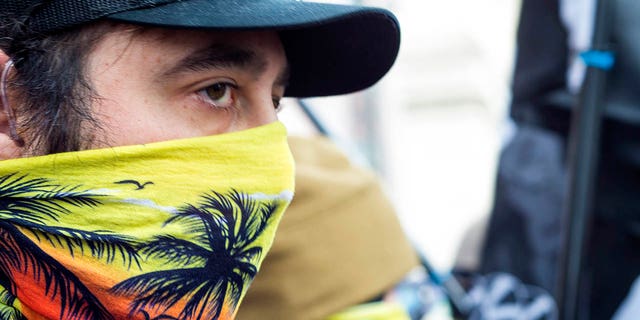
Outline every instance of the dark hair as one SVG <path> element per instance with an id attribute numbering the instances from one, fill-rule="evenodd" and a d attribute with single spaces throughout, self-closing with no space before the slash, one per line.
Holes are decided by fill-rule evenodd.
<path id="1" fill-rule="evenodd" d="M 17 128 L 18 133 L 25 142 L 26 151 L 30 154 L 47 154 L 85 149 L 92 142 L 99 127 L 91 113 L 90 106 L 96 97 L 86 76 L 85 69 L 88 55 L 112 25 L 106 21 L 50 35 L 37 35 L 23 36 L 31 33 L 21 29 L 25 27 L 20 22 L 16 22 L 0 27 L 0 47 L 14 62 L 16 71 L 12 76 L 8 86 L 16 93 L 10 103 L 16 114 Z"/>

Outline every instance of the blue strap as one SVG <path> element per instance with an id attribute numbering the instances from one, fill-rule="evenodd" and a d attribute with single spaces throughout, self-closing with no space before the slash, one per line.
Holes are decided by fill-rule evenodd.
<path id="1" fill-rule="evenodd" d="M 590 51 L 585 51 L 580 54 L 580 57 L 587 66 L 601 69 L 609 71 L 614 65 L 615 63 L 615 54 L 611 51 L 589 50 Z"/>

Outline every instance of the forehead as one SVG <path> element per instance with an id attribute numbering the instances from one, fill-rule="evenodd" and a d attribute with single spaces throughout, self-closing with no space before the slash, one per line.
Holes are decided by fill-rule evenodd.
<path id="1" fill-rule="evenodd" d="M 122 60 L 147 64 L 151 64 L 157 67 L 171 68 L 171 64 L 192 55 L 207 53 L 207 48 L 217 47 L 226 48 L 233 48 L 259 57 L 267 63 L 286 64 L 286 57 L 278 34 L 274 31 L 209 31 L 142 27 L 125 25 L 116 27 L 102 38 L 91 53 L 90 60 L 99 61 L 99 65 L 103 67 L 114 65 Z M 127 67 L 135 69 L 142 66 L 133 64 Z"/>

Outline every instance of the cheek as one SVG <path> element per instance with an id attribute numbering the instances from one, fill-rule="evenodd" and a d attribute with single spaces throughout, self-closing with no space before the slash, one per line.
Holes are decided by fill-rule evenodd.
<path id="1" fill-rule="evenodd" d="M 163 103 L 161 98 L 156 96 L 141 84 L 143 80 L 132 77 L 115 79 L 106 76 L 98 84 L 96 90 L 100 97 L 95 102 L 93 107 L 95 116 L 101 125 L 100 136 L 96 137 L 99 145 L 95 147 L 105 147 L 138 144 L 167 140 L 171 137 L 165 129 L 169 125 L 162 122 L 168 120 L 161 107 Z"/>
<path id="2" fill-rule="evenodd" d="M 156 141 L 161 137 L 160 132 L 156 132 L 157 125 L 153 125 L 152 114 L 143 112 L 144 105 L 130 101 L 126 104 L 115 100 L 102 100 L 96 107 L 96 116 L 102 127 L 100 133 L 103 135 L 96 140 L 102 144 L 96 147 L 104 147 L 137 144 Z"/>
<path id="3" fill-rule="evenodd" d="M 95 147 L 117 146 L 139 144 L 210 135 L 231 131 L 234 121 L 235 113 L 224 110 L 216 110 L 210 107 L 203 106 L 191 97 L 176 99 L 168 99 L 157 92 L 147 95 L 140 93 L 145 91 L 141 89 L 134 94 L 116 95 L 114 91 L 113 99 L 103 99 L 96 107 L 98 120 L 103 126 L 103 136 L 96 139 L 101 143 Z"/>
<path id="4" fill-rule="evenodd" d="M 173 103 L 176 107 L 169 110 L 168 115 L 174 118 L 177 124 L 190 128 L 193 136 L 198 136 L 213 135 L 232 131 L 237 119 L 238 113 L 235 107 L 225 108 L 217 108 L 208 104 L 203 102 L 195 92 L 186 97 L 179 99 Z"/>

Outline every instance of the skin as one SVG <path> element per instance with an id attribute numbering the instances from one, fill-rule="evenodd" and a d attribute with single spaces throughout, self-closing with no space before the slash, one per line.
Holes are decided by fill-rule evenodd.
<path id="1" fill-rule="evenodd" d="M 89 148 L 99 148 L 138 144 L 232 132 L 264 125 L 277 120 L 276 109 L 285 91 L 287 76 L 287 64 L 285 54 L 277 33 L 268 31 L 214 32 L 167 29 L 146 29 L 141 32 L 132 32 L 123 28 L 105 36 L 89 56 L 87 72 L 88 78 L 99 98 L 94 101 L 91 108 L 102 129 L 96 133 L 98 138 Z M 9 138 L 7 112 L 0 114 L 0 160 L 23 156 L 24 150 Z M 5 64 L 9 57 L 0 53 L 0 63 Z"/>

